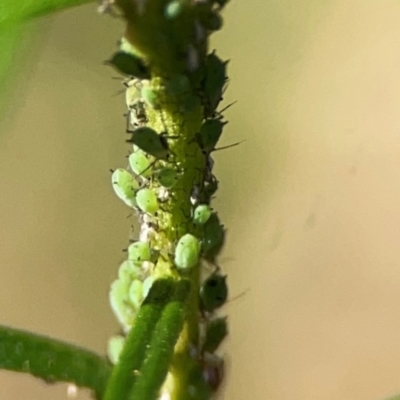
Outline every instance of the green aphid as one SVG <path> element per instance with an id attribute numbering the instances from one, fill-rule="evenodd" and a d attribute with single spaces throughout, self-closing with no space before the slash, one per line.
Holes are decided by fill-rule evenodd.
<path id="1" fill-rule="evenodd" d="M 199 263 L 200 250 L 201 246 L 199 240 L 194 236 L 190 234 L 186 234 L 179 239 L 175 252 L 175 256 L 174 260 L 175 266 L 179 269 L 183 270 L 187 270 L 192 268 Z"/>
<path id="2" fill-rule="evenodd" d="M 152 163 L 151 162 L 145 154 L 141 151 L 136 151 L 129 156 L 129 164 L 133 172 L 137 175 L 139 175 L 145 177 L 149 177 L 152 173 L 151 165 Z"/>
<path id="3" fill-rule="evenodd" d="M 121 281 L 130 282 L 135 279 L 138 279 L 141 275 L 141 270 L 140 265 L 131 260 L 126 260 L 121 263 L 121 264 L 118 270 L 118 277 Z"/>
<path id="4" fill-rule="evenodd" d="M 136 195 L 136 201 L 137 205 L 143 212 L 154 215 L 159 209 L 159 205 L 157 197 L 155 193 L 151 189 L 145 188 L 139 190 Z"/>
<path id="5" fill-rule="evenodd" d="M 140 79 L 150 79 L 150 72 L 146 66 L 140 58 L 132 54 L 122 51 L 118 51 L 113 55 L 111 59 L 104 63 L 108 64 L 112 66 L 122 74 Z"/>
<path id="6" fill-rule="evenodd" d="M 212 210 L 209 205 L 205 204 L 199 204 L 195 209 L 193 215 L 193 220 L 196 225 L 203 225 L 208 221 L 212 214 Z"/>
<path id="7" fill-rule="evenodd" d="M 201 148 L 204 152 L 209 153 L 214 150 L 217 143 L 220 138 L 224 126 L 228 122 L 223 122 L 219 119 L 209 119 L 204 121 L 200 129 L 200 131 L 197 135 L 197 139 L 199 144 Z"/>
<path id="8" fill-rule="evenodd" d="M 132 134 L 132 138 L 126 141 L 134 144 L 146 153 L 158 159 L 167 159 L 170 153 L 168 143 L 166 138 L 164 134 L 159 134 L 154 130 L 148 127 L 140 127 L 132 131 L 128 131 Z"/>
<path id="9" fill-rule="evenodd" d="M 111 337 L 108 341 L 107 348 L 107 355 L 110 361 L 114 366 L 118 363 L 120 355 L 124 346 L 126 339 L 124 336 L 118 335 L 116 335 Z"/>
<path id="10" fill-rule="evenodd" d="M 178 17 L 182 12 L 183 10 L 183 6 L 181 1 L 177 0 L 173 0 L 166 5 L 164 10 L 164 14 L 167 19 L 174 19 Z"/>
<path id="11" fill-rule="evenodd" d="M 200 301 L 202 310 L 208 312 L 212 312 L 221 307 L 226 301 L 228 294 L 228 288 L 226 282 L 226 276 L 223 276 L 217 273 L 214 273 L 205 280 L 200 289 Z"/>
<path id="12" fill-rule="evenodd" d="M 136 263 L 142 262 L 145 261 L 150 261 L 151 259 L 151 251 L 150 246 L 148 242 L 138 241 L 133 243 L 128 246 L 128 260 L 132 261 Z"/>
<path id="13" fill-rule="evenodd" d="M 131 207 L 136 207 L 136 193 L 139 188 L 139 185 L 133 175 L 123 168 L 119 168 L 112 172 L 112 185 L 115 192 L 118 197 L 126 204 Z"/>
<path id="14" fill-rule="evenodd" d="M 162 186 L 168 189 L 169 189 L 175 186 L 179 178 L 179 176 L 177 172 L 174 168 L 168 167 L 164 167 L 159 170 L 155 173 L 155 177 L 160 184 Z"/>
<path id="15" fill-rule="evenodd" d="M 205 257 L 212 260 L 219 252 L 224 244 L 225 236 L 225 231 L 224 227 L 220 223 L 219 218 L 216 213 L 213 213 L 208 220 L 204 226 L 204 234 L 202 244 L 202 249 Z"/>
<path id="16" fill-rule="evenodd" d="M 207 326 L 204 340 L 202 348 L 202 353 L 207 352 L 214 353 L 225 338 L 227 336 L 228 332 L 227 326 L 226 317 L 221 318 L 217 318 L 210 321 Z"/>
<path id="17" fill-rule="evenodd" d="M 109 295 L 109 299 L 111 307 L 115 315 L 120 323 L 124 329 L 124 331 L 128 331 L 132 325 L 134 320 L 136 316 L 136 312 L 134 308 L 128 302 L 129 298 L 128 297 L 130 282 L 117 279 L 111 285 Z"/>
<path id="18" fill-rule="evenodd" d="M 227 62 L 223 62 L 220 58 L 216 56 L 214 52 L 207 56 L 205 67 L 205 78 L 203 87 L 203 91 L 205 96 L 205 113 L 206 117 L 212 117 L 215 113 L 219 103 L 222 98 L 223 89 L 227 81 L 226 70 Z"/>
<path id="19" fill-rule="evenodd" d="M 143 298 L 145 299 L 149 293 L 151 288 L 153 284 L 155 279 L 154 277 L 150 275 L 144 280 L 143 285 Z"/>
<path id="20" fill-rule="evenodd" d="M 133 281 L 132 280 L 131 286 L 130 284 L 128 296 L 130 302 L 136 310 L 139 310 L 141 303 L 142 305 L 143 299 L 143 283 L 141 280 L 137 279 Z"/>

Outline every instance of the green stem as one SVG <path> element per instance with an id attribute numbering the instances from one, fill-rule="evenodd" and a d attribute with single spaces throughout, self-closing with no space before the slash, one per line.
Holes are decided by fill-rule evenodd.
<path id="1" fill-rule="evenodd" d="M 120 356 L 118 364 L 114 368 L 106 389 L 104 400 L 123 400 L 127 399 L 131 388 L 134 382 L 140 368 L 144 360 L 146 351 L 152 337 L 153 332 L 164 308 L 170 299 L 175 285 L 172 278 L 166 278 L 155 281 L 151 288 L 149 293 L 141 307 L 134 324 L 126 339 L 126 343 Z"/>
<path id="2" fill-rule="evenodd" d="M 160 319 L 155 329 L 143 364 L 139 372 L 139 375 L 132 388 L 129 399 L 132 400 L 156 400 L 161 386 L 166 377 L 174 351 L 174 348 L 177 341 L 185 320 L 186 310 L 186 304 L 190 290 L 190 280 L 184 279 L 177 284 L 175 291 L 170 301 L 163 311 Z"/>
<path id="3" fill-rule="evenodd" d="M 95 392 L 97 397 L 101 398 L 111 371 L 110 365 L 102 358 L 94 353 L 76 346 L 52 339 L 47 337 L 8 327 L 0 326 L 0 368 L 2 369 L 27 373 L 40 378 L 49 383 L 61 381 L 66 382 L 71 382 L 78 386 L 90 388 Z"/>

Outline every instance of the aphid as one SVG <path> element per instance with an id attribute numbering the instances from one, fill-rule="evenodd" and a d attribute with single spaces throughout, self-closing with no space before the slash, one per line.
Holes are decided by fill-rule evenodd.
<path id="1" fill-rule="evenodd" d="M 210 217 L 212 213 L 212 211 L 209 205 L 205 204 L 199 204 L 195 209 L 193 215 L 193 220 L 196 225 L 202 225 L 206 223 Z"/>
<path id="2" fill-rule="evenodd" d="M 139 185 L 135 178 L 126 170 L 122 168 L 117 168 L 112 174 L 112 185 L 115 192 L 118 197 L 126 204 L 131 207 L 135 208 L 137 204 L 135 198 L 136 192 L 139 188 Z"/>
<path id="3" fill-rule="evenodd" d="M 159 205 L 156 194 L 151 189 L 145 188 L 139 190 L 136 195 L 136 202 L 138 207 L 144 212 L 150 214 L 155 214 L 159 209 Z"/>
<path id="4" fill-rule="evenodd" d="M 136 315 L 135 309 L 130 305 L 128 301 L 128 297 L 130 282 L 123 281 L 117 278 L 111 285 L 109 295 L 109 299 L 111 307 L 116 317 L 124 329 L 125 332 L 129 330 L 132 325 Z"/>
<path id="5" fill-rule="evenodd" d="M 200 243 L 198 239 L 194 236 L 190 234 L 186 234 L 179 239 L 175 251 L 175 255 L 174 262 L 177 268 L 184 270 L 189 269 L 193 267 L 197 264 L 199 260 L 200 248 Z"/>
<path id="6" fill-rule="evenodd" d="M 114 366 L 118 363 L 120 355 L 124 346 L 126 339 L 124 336 L 118 335 L 116 335 L 111 337 L 108 341 L 107 348 L 107 355 L 110 361 Z"/>
<path id="7" fill-rule="evenodd" d="M 205 78 L 203 88 L 204 93 L 206 98 L 205 101 L 205 116 L 210 117 L 214 116 L 219 103 L 222 97 L 223 90 L 227 80 L 226 72 L 226 68 L 227 62 L 223 62 L 220 58 L 215 55 L 215 51 L 207 56 L 205 67 Z"/>
<path id="8" fill-rule="evenodd" d="M 219 318 L 213 319 L 208 323 L 202 348 L 202 353 L 208 352 L 210 353 L 214 353 L 227 335 L 228 333 L 226 317 Z"/>
<path id="9" fill-rule="evenodd" d="M 202 243 L 202 247 L 205 257 L 212 260 L 215 256 L 221 249 L 224 243 L 225 235 L 225 231 L 223 225 L 220 224 L 219 218 L 216 213 L 213 213 L 208 220 L 204 226 L 204 235 Z"/>
<path id="10" fill-rule="evenodd" d="M 122 51 L 117 51 L 109 60 L 104 63 L 112 66 L 122 74 L 126 75 L 140 79 L 150 79 L 150 74 L 148 69 L 140 58 L 130 53 Z"/>
<path id="11" fill-rule="evenodd" d="M 211 198 L 216 192 L 218 189 L 219 182 L 215 176 L 211 174 L 211 176 L 210 180 L 206 181 L 204 185 L 203 192 L 203 194 L 208 203 L 209 202 Z"/>
<path id="12" fill-rule="evenodd" d="M 154 277 L 153 276 L 149 276 L 144 280 L 143 285 L 143 298 L 145 299 L 147 296 L 152 286 L 154 281 Z"/>
<path id="13" fill-rule="evenodd" d="M 204 379 L 212 389 L 214 392 L 217 391 L 223 379 L 224 375 L 224 360 L 216 355 L 207 353 L 204 357 L 203 364 L 203 377 Z"/>
<path id="14" fill-rule="evenodd" d="M 148 127 L 140 127 L 132 131 L 127 131 L 133 135 L 127 142 L 133 143 L 142 150 L 146 153 L 158 159 L 167 159 L 170 152 L 167 140 L 164 134 L 159 134 L 154 130 Z"/>
<path id="15" fill-rule="evenodd" d="M 130 284 L 128 295 L 130 303 L 133 305 L 136 310 L 139 310 L 141 304 L 143 300 L 143 282 L 137 279 L 132 281 L 131 286 Z"/>
<path id="16" fill-rule="evenodd" d="M 214 150 L 217 143 L 222 133 L 223 128 L 228 122 L 222 122 L 221 119 L 209 119 L 204 121 L 200 129 L 200 131 L 197 135 L 197 139 L 199 144 L 201 148 L 204 152 L 209 153 Z"/>
<path id="17" fill-rule="evenodd" d="M 177 171 L 173 168 L 169 167 L 165 167 L 163 168 L 162 168 L 156 172 L 155 176 L 160 185 L 168 189 L 169 189 L 175 186 L 177 182 L 179 177 Z"/>
<path id="18" fill-rule="evenodd" d="M 208 377 L 207 373 L 205 374 L 203 370 L 204 367 L 203 362 L 199 362 L 196 358 L 186 363 L 187 385 L 187 394 L 185 398 L 189 399 L 198 400 L 208 400 L 212 398 L 212 390 L 207 381 Z"/>
<path id="19" fill-rule="evenodd" d="M 181 13 L 183 9 L 183 7 L 180 1 L 178 0 L 173 0 L 166 5 L 164 10 L 164 14 L 167 19 L 174 19 L 178 17 Z"/>
<path id="20" fill-rule="evenodd" d="M 128 250 L 128 260 L 135 262 L 151 261 L 151 250 L 148 242 L 138 241 L 129 245 Z"/>
<path id="21" fill-rule="evenodd" d="M 137 175 L 148 177 L 152 174 L 152 171 L 150 167 L 151 166 L 151 162 L 150 161 L 143 152 L 139 150 L 133 153 L 129 156 L 129 164 L 133 172 Z"/>
<path id="22" fill-rule="evenodd" d="M 139 265 L 131 260 L 126 260 L 121 263 L 121 264 L 118 270 L 118 276 L 119 280 L 127 282 L 131 282 L 134 279 L 138 279 L 140 276 L 142 271 Z"/>
<path id="23" fill-rule="evenodd" d="M 197 14 L 197 16 L 204 27 L 209 31 L 216 31 L 221 29 L 223 23 L 221 15 L 217 12 L 210 9 Z"/>
<path id="24" fill-rule="evenodd" d="M 205 280 L 200 289 L 200 293 L 199 293 L 201 305 L 203 311 L 212 312 L 216 309 L 221 307 L 225 302 L 227 298 L 228 294 L 228 288 L 226 282 L 226 276 L 223 276 L 217 273 L 213 273 Z"/>
<path id="25" fill-rule="evenodd" d="M 216 3 L 219 7 L 221 9 L 226 6 L 226 4 L 231 0 L 215 0 L 215 5 Z"/>

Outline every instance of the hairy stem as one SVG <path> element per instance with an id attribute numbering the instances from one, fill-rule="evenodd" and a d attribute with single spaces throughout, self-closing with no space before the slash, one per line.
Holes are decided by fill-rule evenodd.
<path id="1" fill-rule="evenodd" d="M 3 326 L 0 326 L 0 368 L 13 371 L 28 373 L 44 380 L 48 383 L 63 381 L 64 382 L 71 382 L 78 386 L 92 389 L 98 398 L 101 398 L 111 371 L 110 365 L 102 358 L 94 353 L 76 346 L 59 341 L 43 336 Z"/>

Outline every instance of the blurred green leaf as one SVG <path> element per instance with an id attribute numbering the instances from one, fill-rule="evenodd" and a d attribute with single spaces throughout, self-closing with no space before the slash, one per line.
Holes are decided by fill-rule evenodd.
<path id="1" fill-rule="evenodd" d="M 0 5 L 0 28 L 3 29 L 7 25 L 27 20 L 31 18 L 41 16 L 72 7 L 91 2 L 94 0 L 1 0 Z"/>

